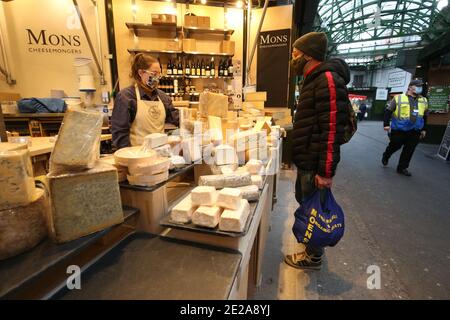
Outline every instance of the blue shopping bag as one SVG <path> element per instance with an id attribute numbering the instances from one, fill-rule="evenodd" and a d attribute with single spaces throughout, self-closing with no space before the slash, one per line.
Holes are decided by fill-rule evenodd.
<path id="1" fill-rule="evenodd" d="M 330 189 L 325 189 L 324 202 L 321 202 L 320 190 L 317 190 L 303 201 L 303 203 L 295 212 L 295 222 L 292 230 L 298 242 L 315 247 L 324 247 L 328 246 L 332 247 L 336 245 L 342 237 L 344 233 L 344 212 L 334 198 Z"/>

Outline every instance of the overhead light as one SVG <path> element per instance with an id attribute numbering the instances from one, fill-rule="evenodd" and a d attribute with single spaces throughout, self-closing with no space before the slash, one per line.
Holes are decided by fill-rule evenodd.
<path id="1" fill-rule="evenodd" d="M 417 68 L 422 68 L 422 66 L 420 65 L 418 65 Z"/>
<path id="2" fill-rule="evenodd" d="M 201 0 L 201 4 L 205 5 L 207 2 L 207 0 Z"/>
<path id="3" fill-rule="evenodd" d="M 236 3 L 236 7 L 240 9 L 242 9 L 243 6 L 243 2 L 241 1 L 237 1 Z"/>

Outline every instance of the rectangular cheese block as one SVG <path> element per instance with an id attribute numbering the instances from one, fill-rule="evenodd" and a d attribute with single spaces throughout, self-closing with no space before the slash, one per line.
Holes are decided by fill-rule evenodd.
<path id="1" fill-rule="evenodd" d="M 276 148 L 278 147 L 280 143 L 279 142 L 279 138 L 277 136 L 271 135 L 267 137 L 267 141 L 268 145 L 270 145 L 272 147 Z"/>
<path id="2" fill-rule="evenodd" d="M 260 189 L 264 188 L 263 187 L 263 180 L 261 175 L 252 175 L 251 178 L 252 184 L 257 186 Z"/>
<path id="3" fill-rule="evenodd" d="M 203 176 L 200 176 L 198 182 L 199 186 L 212 186 L 216 188 L 216 189 L 220 189 L 224 188 L 224 186 L 225 180 L 224 175 L 207 175 Z"/>
<path id="4" fill-rule="evenodd" d="M 58 243 L 70 241 L 93 233 L 123 222 L 123 215 L 116 168 L 103 164 L 96 164 L 95 167 L 89 170 L 77 173 L 60 175 L 47 175 L 50 193 L 52 213 L 51 214 L 50 223 L 53 239 Z"/>
<path id="5" fill-rule="evenodd" d="M 244 186 L 252 184 L 251 181 L 251 177 L 250 173 L 246 172 L 234 172 L 236 173 L 228 174 L 224 175 L 224 187 L 228 187 L 232 188 L 237 187 Z"/>
<path id="6" fill-rule="evenodd" d="M 245 94 L 245 101 L 267 101 L 267 92 L 262 92 L 262 91 L 260 92 L 249 92 Z"/>
<path id="7" fill-rule="evenodd" d="M 191 196 L 189 193 L 185 198 L 180 201 L 171 211 L 170 218 L 173 222 L 180 223 L 188 223 L 191 221 L 193 212 L 197 209 L 197 206 L 193 205 L 191 200 Z"/>
<path id="8" fill-rule="evenodd" d="M 227 209 L 222 213 L 219 224 L 219 229 L 223 231 L 237 232 L 241 232 L 244 230 L 248 217 L 250 213 L 250 206 L 247 200 L 241 199 L 239 208 L 235 210 L 231 210 Z"/>
<path id="9" fill-rule="evenodd" d="M 233 188 L 223 188 L 218 194 L 217 201 L 217 205 L 226 209 L 236 210 L 240 207 L 240 203 L 242 199 L 241 191 L 239 189 Z"/>
<path id="10" fill-rule="evenodd" d="M 151 175 L 127 175 L 127 179 L 130 185 L 144 186 L 151 187 L 163 182 L 167 180 L 168 178 L 168 171 L 165 171 L 160 173 Z"/>
<path id="11" fill-rule="evenodd" d="M 157 147 L 153 149 L 157 154 L 158 156 L 163 157 L 170 157 L 172 154 L 172 150 L 170 145 L 168 144 L 166 144 L 159 147 Z"/>
<path id="12" fill-rule="evenodd" d="M 264 120 L 260 120 L 255 124 L 254 129 L 257 133 L 258 132 L 265 130 L 265 131 L 268 136 L 271 132 L 271 128 L 269 124 Z"/>
<path id="13" fill-rule="evenodd" d="M 186 163 L 189 164 L 191 163 L 202 159 L 202 141 L 201 137 L 195 136 L 191 137 L 190 137 L 183 139 L 182 143 L 182 147 L 183 157 L 184 158 Z"/>
<path id="14" fill-rule="evenodd" d="M 217 200 L 217 192 L 215 187 L 211 186 L 198 186 L 192 190 L 191 193 L 191 199 L 193 204 L 195 205 L 202 206 L 200 205 L 212 206 L 216 204 Z"/>
<path id="15" fill-rule="evenodd" d="M 250 185 L 248 186 L 238 187 L 237 190 L 238 188 L 241 192 L 242 198 L 247 200 L 250 201 L 257 201 L 259 198 L 260 194 L 258 186 L 254 185 Z"/>
<path id="16" fill-rule="evenodd" d="M 98 112 L 89 112 L 81 110 L 75 110 L 69 109 L 65 114 L 55 145 L 50 158 L 50 172 L 66 172 L 75 171 L 93 168 L 95 162 L 99 159 L 101 131 L 103 120 L 103 115 Z"/>
<path id="17" fill-rule="evenodd" d="M 192 218 L 192 222 L 196 225 L 210 228 L 214 228 L 219 224 L 220 216 L 222 212 L 222 208 L 221 208 L 217 206 L 200 206 L 193 214 Z"/>
<path id="18" fill-rule="evenodd" d="M 237 158 L 236 153 L 234 148 L 228 145 L 220 145 L 215 148 L 215 162 L 217 166 L 233 164 L 237 163 Z"/>
<path id="19" fill-rule="evenodd" d="M 172 135 L 168 137 L 168 141 L 167 142 L 172 148 L 177 145 L 181 143 L 181 139 L 182 140 L 180 136 Z"/>
<path id="20" fill-rule="evenodd" d="M 28 205 L 33 199 L 35 192 L 35 186 L 33 174 L 33 170 L 28 149 L 21 149 L 23 150 L 9 151 L 0 151 L 0 210 L 2 210 L 19 206 Z"/>
<path id="21" fill-rule="evenodd" d="M 247 101 L 243 102 L 243 110 L 246 111 L 252 108 L 263 110 L 265 105 L 265 101 Z"/>
<path id="22" fill-rule="evenodd" d="M 228 96 L 221 94 L 209 92 L 205 92 L 200 94 L 199 101 L 199 108 L 200 116 L 204 117 L 213 116 L 223 118 L 227 118 L 228 108 Z"/>
<path id="23" fill-rule="evenodd" d="M 48 232 L 47 225 L 47 218 L 49 214 L 49 209 L 48 200 L 43 189 L 35 189 L 30 203 L 26 205 L 4 210 L 0 210 L 0 260 L 6 259 L 13 256 L 17 255 L 34 247 L 46 237 Z"/>
<path id="24" fill-rule="evenodd" d="M 169 170 L 170 164 L 170 159 L 165 157 L 157 157 L 159 158 L 154 158 L 151 163 L 135 164 L 134 163 L 129 165 L 128 167 L 128 171 L 130 175 L 153 175 L 161 173 Z"/>
<path id="25" fill-rule="evenodd" d="M 252 159 L 248 161 L 245 166 L 250 174 L 255 175 L 259 174 L 263 166 L 262 160 Z"/>
<path id="26" fill-rule="evenodd" d="M 240 152 L 237 152 L 238 162 L 239 165 L 244 165 L 246 162 L 246 152 L 244 151 Z"/>
<path id="27" fill-rule="evenodd" d="M 251 160 L 261 160 L 264 164 L 267 160 L 268 156 L 267 147 L 263 148 L 250 149 L 246 151 L 246 160 L 247 162 Z"/>
<path id="28" fill-rule="evenodd" d="M 213 116 L 208 116 L 209 132 L 210 137 L 211 141 L 215 142 L 216 141 L 223 141 L 222 122 L 221 118 Z"/>
<path id="29" fill-rule="evenodd" d="M 153 149 L 159 147 L 168 143 L 168 138 L 167 134 L 159 133 L 153 133 L 144 137 L 144 142 L 143 144 L 144 148 L 149 149 Z"/>

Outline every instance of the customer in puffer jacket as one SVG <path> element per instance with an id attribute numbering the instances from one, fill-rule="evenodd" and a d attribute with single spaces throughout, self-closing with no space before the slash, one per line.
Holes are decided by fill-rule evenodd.
<path id="1" fill-rule="evenodd" d="M 347 115 L 348 95 L 346 85 L 350 79 L 350 72 L 347 64 L 342 59 L 332 59 L 325 61 L 327 49 L 327 38 L 324 32 L 312 32 L 302 36 L 294 42 L 292 55 L 291 66 L 297 75 L 302 75 L 304 79 L 296 111 L 292 136 L 293 142 L 293 161 L 297 167 L 296 194 L 296 199 L 301 206 L 303 200 L 314 192 L 317 188 L 321 189 L 330 188 L 340 159 L 340 146 L 343 142 L 344 128 L 347 121 Z M 306 246 L 306 251 L 298 253 L 285 256 L 285 262 L 294 268 L 320 270 L 324 249 Z"/>

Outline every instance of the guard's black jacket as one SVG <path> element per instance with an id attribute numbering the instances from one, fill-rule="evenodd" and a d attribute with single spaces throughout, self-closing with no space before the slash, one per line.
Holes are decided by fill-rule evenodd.
<path id="1" fill-rule="evenodd" d="M 292 137 L 293 149 L 293 160 L 299 171 L 313 171 L 323 177 L 330 178 L 334 176 L 337 165 L 340 160 L 340 146 L 343 138 L 344 130 L 348 117 L 347 107 L 349 102 L 346 85 L 350 79 L 350 72 L 347 64 L 342 59 L 332 59 L 322 63 L 306 74 L 296 110 Z"/>

